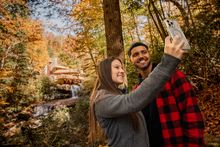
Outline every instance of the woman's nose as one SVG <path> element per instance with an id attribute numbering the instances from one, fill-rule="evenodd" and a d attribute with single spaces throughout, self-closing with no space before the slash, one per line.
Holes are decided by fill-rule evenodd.
<path id="1" fill-rule="evenodd" d="M 120 68 L 120 72 L 124 73 L 124 69 L 122 68 Z"/>

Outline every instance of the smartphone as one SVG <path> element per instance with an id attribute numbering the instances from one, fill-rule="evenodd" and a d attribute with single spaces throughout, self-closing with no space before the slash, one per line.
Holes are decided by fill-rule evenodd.
<path id="1" fill-rule="evenodd" d="M 172 40 L 176 35 L 177 35 L 181 37 L 182 40 L 184 40 L 184 45 L 183 49 L 186 50 L 190 50 L 191 47 L 190 47 L 189 43 L 184 34 L 182 30 L 177 22 L 177 21 L 169 19 L 165 19 L 164 22 L 167 28 L 167 30 Z"/>

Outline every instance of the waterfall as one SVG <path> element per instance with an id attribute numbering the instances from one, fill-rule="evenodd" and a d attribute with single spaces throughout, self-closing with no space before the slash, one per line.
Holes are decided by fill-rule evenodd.
<path id="1" fill-rule="evenodd" d="M 78 98 L 78 93 L 80 90 L 80 86 L 76 85 L 71 85 L 71 88 L 72 98 Z"/>
<path id="2" fill-rule="evenodd" d="M 33 116 L 36 117 L 43 115 L 47 115 L 53 108 L 53 106 L 48 104 L 47 106 L 47 104 L 43 104 L 43 105 L 36 106 L 34 109 Z"/>

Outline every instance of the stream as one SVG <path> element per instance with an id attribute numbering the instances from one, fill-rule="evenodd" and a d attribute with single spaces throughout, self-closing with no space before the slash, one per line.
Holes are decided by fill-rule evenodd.
<path id="1" fill-rule="evenodd" d="M 63 96 L 62 98 L 62 93 L 59 94 L 59 98 L 61 98 L 63 99 L 56 99 L 49 102 L 38 104 L 38 105 L 34 107 L 33 116 L 36 117 L 44 115 L 46 115 L 51 111 L 54 109 L 55 109 L 63 105 L 64 106 L 70 106 L 75 105 L 73 104 L 77 101 L 78 97 L 79 99 L 78 94 L 81 89 L 80 86 L 76 85 L 71 85 L 71 88 L 69 92 L 71 93 L 71 97 L 67 98 L 66 97 L 67 94 L 63 94 Z"/>

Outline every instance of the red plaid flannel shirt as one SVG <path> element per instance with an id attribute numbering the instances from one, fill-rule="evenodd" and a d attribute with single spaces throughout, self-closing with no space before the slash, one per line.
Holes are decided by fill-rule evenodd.
<path id="1" fill-rule="evenodd" d="M 163 143 L 165 147 L 200 147 L 204 146 L 204 125 L 202 116 L 199 108 L 197 104 L 197 98 L 190 83 L 182 72 L 178 70 L 172 75 L 170 80 L 165 84 L 163 91 L 159 95 L 156 100 L 162 131 Z"/>

